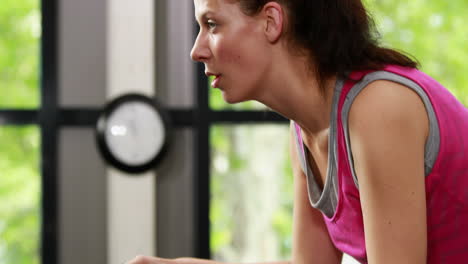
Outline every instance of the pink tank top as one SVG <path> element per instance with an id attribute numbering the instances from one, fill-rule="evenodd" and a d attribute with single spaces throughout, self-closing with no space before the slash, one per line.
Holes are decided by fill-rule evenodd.
<path id="1" fill-rule="evenodd" d="M 426 169 L 426 179 L 425 177 L 427 206 L 428 263 L 468 263 L 468 110 L 447 90 L 434 80 L 425 74 L 415 69 L 396 66 L 386 66 L 383 71 L 413 82 L 421 88 L 433 110 L 438 127 L 438 131 L 432 131 L 432 135 L 437 138 L 437 151 L 433 158 L 431 167 Z M 337 96 L 336 117 L 336 139 L 331 141 L 336 142 L 329 161 L 337 166 L 334 170 L 329 167 L 329 171 L 335 171 L 335 181 L 327 178 L 324 190 L 335 183 L 337 201 L 330 200 L 334 211 L 323 216 L 331 238 L 337 249 L 353 257 L 362 263 L 367 263 L 367 256 L 364 238 L 364 228 L 357 180 L 355 176 L 349 146 L 346 126 L 347 122 L 347 114 L 342 114 L 349 96 L 358 84 L 373 72 L 352 72 L 349 79 L 342 84 L 341 93 Z M 296 125 L 298 140 L 302 143 L 300 128 Z M 308 182 L 309 198 L 314 187 Z M 425 157 L 427 162 L 430 157 Z M 323 200 L 321 196 L 319 203 Z"/>

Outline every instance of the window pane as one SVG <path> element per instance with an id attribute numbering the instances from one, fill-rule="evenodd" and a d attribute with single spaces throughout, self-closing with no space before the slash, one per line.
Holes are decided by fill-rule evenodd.
<path id="1" fill-rule="evenodd" d="M 402 50 L 416 57 L 421 63 L 423 70 L 443 84 L 456 95 L 458 99 L 468 106 L 468 75 L 464 73 L 468 71 L 468 50 L 465 45 L 468 41 L 468 31 L 466 26 L 468 22 L 467 12 L 468 8 L 468 1 L 464 0 L 438 1 L 413 0 L 409 1 L 383 0 L 366 0 L 368 7 L 373 14 L 382 37 L 383 44 Z"/>
<path id="2" fill-rule="evenodd" d="M 2 95 L 0 98 L 0 108 L 36 108 L 39 104 L 39 87 L 38 83 L 39 71 L 39 59 L 40 35 L 41 31 L 40 27 L 40 13 L 39 0 L 2 0 L 0 7 L 0 90 Z"/>
<path id="3" fill-rule="evenodd" d="M 39 132 L 37 127 L 33 126 L 26 127 L 0 127 L 0 157 L 0 173 L 1 177 L 0 186 L 0 226 L 0 263 L 34 264 L 39 262 L 40 223 L 40 203 L 39 142 Z"/>
<path id="4" fill-rule="evenodd" d="M 292 174 L 288 157 L 288 125 L 240 125 L 238 126 L 213 126 L 211 135 L 212 157 L 211 201 L 210 208 L 211 234 L 211 249 L 213 257 L 218 260 L 237 262 L 249 262 L 271 260 L 289 259 L 291 244 L 292 212 L 293 193 L 292 182 Z"/>
<path id="5" fill-rule="evenodd" d="M 211 251 L 213 258 L 218 261 L 241 262 L 252 262 L 290 260 L 292 232 L 293 180 L 292 171 L 289 160 L 289 132 L 287 125 L 232 125 L 230 126 L 213 126 L 211 132 L 212 161 L 211 168 L 211 199 L 210 203 Z M 346 264 L 356 264 L 359 263 L 346 254 L 341 263 Z"/>

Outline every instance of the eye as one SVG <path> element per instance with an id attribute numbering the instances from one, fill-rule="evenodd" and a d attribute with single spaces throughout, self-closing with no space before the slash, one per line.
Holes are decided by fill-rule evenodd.
<path id="1" fill-rule="evenodd" d="M 208 29 L 212 31 L 212 30 L 216 29 L 217 25 L 218 27 L 217 23 L 210 19 L 211 20 L 209 20 L 205 23 Z"/>

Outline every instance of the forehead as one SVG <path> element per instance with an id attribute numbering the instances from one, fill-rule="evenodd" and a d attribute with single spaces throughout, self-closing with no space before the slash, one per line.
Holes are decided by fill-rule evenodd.
<path id="1" fill-rule="evenodd" d="M 225 12 L 237 7 L 237 1 L 233 0 L 194 0 L 195 12 L 195 14 L 196 18 L 200 18 L 208 13 L 220 13 Z"/>

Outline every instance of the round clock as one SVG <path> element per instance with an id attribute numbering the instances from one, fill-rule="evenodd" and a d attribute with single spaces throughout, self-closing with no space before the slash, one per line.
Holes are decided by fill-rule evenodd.
<path id="1" fill-rule="evenodd" d="M 169 139 L 169 120 L 167 115 L 156 101 L 152 98 L 138 94 L 126 94 L 115 99 L 107 104 L 98 120 L 96 133 L 98 146 L 101 153 L 107 162 L 114 167 L 129 173 L 140 173 L 153 168 L 160 162 L 167 150 Z"/>

